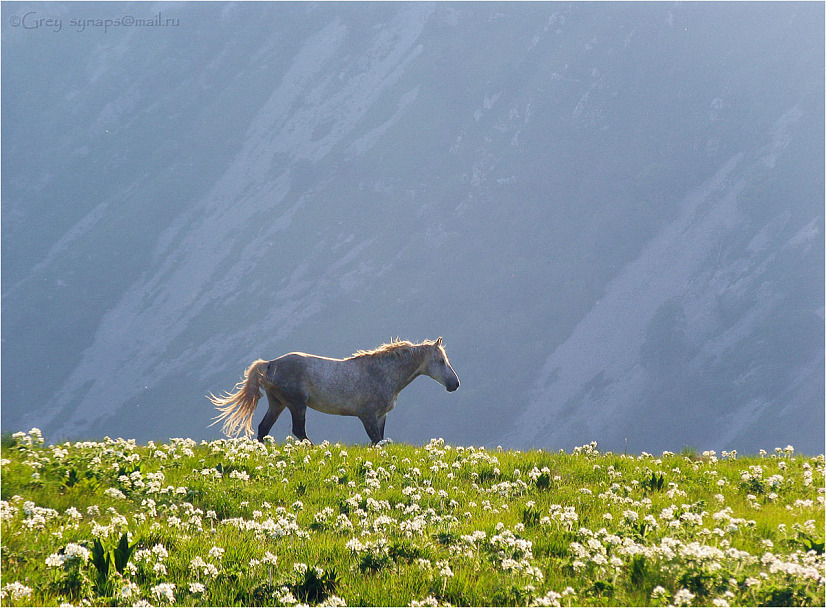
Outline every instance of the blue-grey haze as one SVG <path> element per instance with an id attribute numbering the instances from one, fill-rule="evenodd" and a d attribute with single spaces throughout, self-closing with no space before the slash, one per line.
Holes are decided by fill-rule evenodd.
<path id="1" fill-rule="evenodd" d="M 2 3 L 2 430 L 41 427 L 51 441 L 108 435 L 152 439 L 218 436 L 206 394 L 231 388 L 249 361 L 297 350 L 338 357 L 399 337 L 414 340 L 442 336 L 463 387 L 452 395 L 425 378 L 410 385 L 387 420 L 387 436 L 409 443 L 440 436 L 452 443 L 565 449 L 594 440 L 610 450 L 734 449 L 744 452 L 790 444 L 808 453 L 824 450 L 824 4 L 811 3 Z M 309 412 L 307 430 L 312 440 L 366 441 L 359 421 Z M 290 431 L 286 413 L 272 431 L 279 439 Z"/>

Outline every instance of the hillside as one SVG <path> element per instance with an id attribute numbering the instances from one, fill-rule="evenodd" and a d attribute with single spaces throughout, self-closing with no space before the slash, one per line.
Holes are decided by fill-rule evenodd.
<path id="1" fill-rule="evenodd" d="M 404 392 L 388 422 L 388 436 L 416 444 L 438 435 L 453 443 L 558 450 L 597 440 L 606 449 L 658 452 L 683 448 L 749 451 L 786 442 L 813 454 L 824 450 L 824 7 L 822 3 L 37 3 L 2 3 L 2 396 L 4 428 L 42 428 L 51 442 L 109 436 L 218 438 L 206 394 L 230 389 L 250 361 L 298 351 L 340 358 L 398 337 L 415 341 L 443 336 L 463 388 L 449 398 L 423 379 Z M 360 423 L 311 414 L 307 427 L 314 440 L 363 441 Z M 169 27 L 70 27 L 70 20 L 125 16 L 171 19 Z M 62 31 L 14 26 L 21 16 L 62 19 Z"/>
<path id="2" fill-rule="evenodd" d="M 453 446 L 438 438 L 421 447 L 389 443 L 376 449 L 338 444 L 260 443 L 244 440 L 201 442 L 185 439 L 143 445 L 124 439 L 45 445 L 37 429 L 2 439 L 2 592 L 4 605 L 299 605 L 540 605 L 654 605 L 824 605 L 824 458 L 798 455 L 791 446 L 749 457 L 731 453 L 602 454 L 593 443 L 568 452 L 515 451 Z"/>

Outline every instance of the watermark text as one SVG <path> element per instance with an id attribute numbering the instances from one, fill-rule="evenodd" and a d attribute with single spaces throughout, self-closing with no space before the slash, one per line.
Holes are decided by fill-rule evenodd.
<path id="1" fill-rule="evenodd" d="M 180 19 L 176 18 L 164 17 L 160 11 L 151 17 L 135 17 L 131 15 L 125 15 L 109 18 L 82 18 L 76 17 L 68 18 L 47 16 L 37 11 L 28 11 L 21 14 L 17 14 L 9 16 L 9 23 L 12 27 L 27 30 L 36 30 L 49 31 L 57 33 L 65 30 L 79 32 L 97 30 L 106 33 L 115 28 L 150 28 L 179 27 Z"/>

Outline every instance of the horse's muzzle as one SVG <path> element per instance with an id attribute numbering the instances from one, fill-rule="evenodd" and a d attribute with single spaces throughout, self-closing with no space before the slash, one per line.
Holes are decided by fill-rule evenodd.
<path id="1" fill-rule="evenodd" d="M 447 385 L 446 384 L 446 389 L 448 392 L 452 392 L 456 391 L 459 387 L 460 386 L 460 382 L 458 379 L 454 382 L 456 383 L 451 383 Z"/>

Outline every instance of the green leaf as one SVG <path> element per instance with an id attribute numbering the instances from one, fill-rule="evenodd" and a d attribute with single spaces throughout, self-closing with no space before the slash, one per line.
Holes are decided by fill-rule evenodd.
<path id="1" fill-rule="evenodd" d="M 91 552 L 92 561 L 97 571 L 99 576 L 102 580 L 106 580 L 108 577 L 111 561 L 111 559 L 108 553 L 103 546 L 99 539 L 95 539 Z"/>
<path id="2" fill-rule="evenodd" d="M 118 573 L 123 574 L 126 566 L 138 543 L 137 539 L 131 546 L 128 541 L 128 534 L 124 533 L 120 539 L 117 547 L 111 551 L 114 558 L 115 567 Z"/>
<path id="3" fill-rule="evenodd" d="M 818 539 L 802 531 L 798 531 L 795 541 L 803 547 L 807 552 L 813 551 L 822 556 L 824 552 L 824 545 L 826 544 L 823 539 Z"/>

